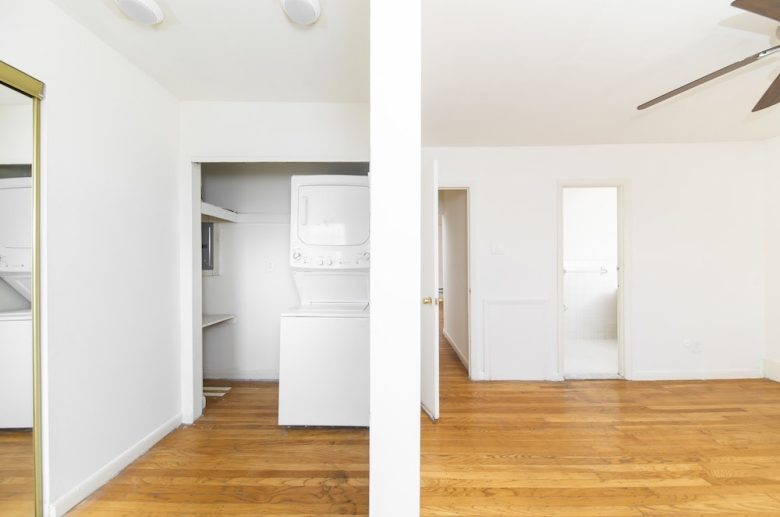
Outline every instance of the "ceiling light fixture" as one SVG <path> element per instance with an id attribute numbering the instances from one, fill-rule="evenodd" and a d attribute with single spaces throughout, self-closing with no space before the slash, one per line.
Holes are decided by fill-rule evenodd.
<path id="1" fill-rule="evenodd" d="M 163 12 L 159 5 L 153 0 L 115 0 L 120 9 L 133 20 L 146 25 L 154 25 L 159 23 L 163 20 L 164 16 Z"/>
<path id="2" fill-rule="evenodd" d="M 302 25 L 309 25 L 317 21 L 321 13 L 321 8 L 319 0 L 281 0 L 282 7 L 289 18 L 295 22 Z"/>

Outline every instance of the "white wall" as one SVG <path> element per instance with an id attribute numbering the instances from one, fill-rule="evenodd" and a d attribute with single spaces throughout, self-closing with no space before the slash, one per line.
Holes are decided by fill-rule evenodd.
<path id="1" fill-rule="evenodd" d="M 32 159 L 32 128 L 33 124 L 32 105 L 32 99 L 28 105 L 8 105 L 0 106 L 0 143 L 0 164 L 30 164 Z"/>
<path id="2" fill-rule="evenodd" d="M 618 247 L 617 236 L 617 188 L 563 188 L 563 221 L 564 261 L 603 261 L 616 264 L 618 258 L 617 251 Z"/>
<path id="3" fill-rule="evenodd" d="M 177 207 L 178 103 L 174 97 L 47 0 L 10 0 L 0 3 L 0 59 L 45 82 L 47 95 L 43 103 L 42 217 L 44 468 L 45 497 L 59 515 L 105 481 L 179 422 L 178 247 Z"/>
<path id="4" fill-rule="evenodd" d="M 371 106 L 371 234 L 372 238 L 371 291 L 370 473 L 370 517 L 416 517 L 420 511 L 420 454 L 421 274 L 421 40 L 414 36 L 421 34 L 421 1 L 392 2 L 371 0 L 370 54 Z"/>
<path id="5" fill-rule="evenodd" d="M 557 181 L 581 178 L 623 178 L 629 181 L 626 203 L 631 246 L 625 272 L 628 291 L 627 343 L 634 353 L 627 374 L 644 379 L 761 376 L 764 347 L 764 253 L 766 152 L 764 143 L 724 143 L 718 144 L 519 148 L 425 148 L 424 157 L 439 159 L 439 175 L 449 185 L 472 184 L 472 245 L 477 261 L 472 286 L 472 369 L 481 370 L 485 357 L 494 364 L 514 365 L 508 376 L 531 379 L 558 379 L 556 335 L 557 301 Z M 700 340 L 702 349 L 698 355 L 682 345 L 685 339 Z M 492 243 L 504 243 L 505 254 L 491 254 Z"/>
<path id="6" fill-rule="evenodd" d="M 200 257 L 200 173 L 191 164 L 195 162 L 369 162 L 368 127 L 368 104 L 183 102 L 181 106 L 181 121 L 179 171 L 179 195 L 180 237 L 179 248 L 181 313 L 182 393 L 182 413 L 185 422 L 193 422 L 201 415 L 202 381 L 203 371 L 201 317 L 202 311 Z"/>
<path id="7" fill-rule="evenodd" d="M 617 339 L 618 239 L 618 225 L 617 188 L 564 188 L 562 194 L 563 244 L 564 276 L 565 334 L 567 339 Z"/>
<path id="8" fill-rule="evenodd" d="M 207 202 L 245 214 L 263 215 L 250 222 L 221 223 L 220 276 L 203 277 L 203 312 L 213 314 L 235 314 L 236 318 L 227 323 L 205 328 L 203 334 L 204 378 L 259 379 L 278 379 L 280 317 L 282 312 L 300 303 L 289 264 L 291 176 L 307 174 L 367 174 L 368 163 L 223 163 L 201 165 L 204 198 Z M 273 271 L 269 271 L 269 262 L 273 263 Z"/>
<path id="9" fill-rule="evenodd" d="M 442 247 L 440 255 L 443 259 L 444 311 L 444 324 L 443 333 L 467 368 L 469 360 L 468 339 L 469 326 L 468 319 L 468 233 L 467 190 L 442 190 L 443 211 L 442 216 Z"/>
<path id="10" fill-rule="evenodd" d="M 769 152 L 768 161 L 768 169 L 765 176 L 766 234 L 765 288 L 766 302 L 766 352 L 765 369 L 767 377 L 780 382 L 780 266 L 780 210 L 780 173 L 777 169 L 777 164 L 780 157 L 780 139 L 774 139 L 766 143 Z"/>

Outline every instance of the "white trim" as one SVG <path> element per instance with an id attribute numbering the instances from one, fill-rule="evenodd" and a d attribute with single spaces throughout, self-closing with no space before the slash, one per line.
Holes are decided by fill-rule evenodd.
<path id="1" fill-rule="evenodd" d="M 630 180 L 625 178 L 606 178 L 602 179 L 574 179 L 558 180 L 557 185 L 557 305 L 556 309 L 557 319 L 557 379 L 564 380 L 564 362 L 565 340 L 563 301 L 564 297 L 563 270 L 563 188 L 602 188 L 611 187 L 617 189 L 618 203 L 618 281 L 620 288 L 618 292 L 618 332 L 619 360 L 618 369 L 619 375 L 628 380 L 635 380 L 632 350 L 630 338 L 630 258 L 631 244 L 630 191 Z"/>
<path id="2" fill-rule="evenodd" d="M 72 489 L 67 492 L 50 505 L 48 515 L 52 517 L 61 517 L 87 497 L 100 488 L 153 446 L 178 427 L 182 422 L 182 415 L 176 415 L 111 461 Z"/>
<path id="3" fill-rule="evenodd" d="M 223 379 L 228 380 L 243 380 L 266 381 L 279 381 L 279 374 L 278 370 L 248 370 L 226 369 L 220 370 L 204 370 L 203 378 L 211 380 Z M 204 387 L 204 390 L 208 388 Z"/>
<path id="4" fill-rule="evenodd" d="M 447 341 L 450 346 L 454 351 L 459 358 L 462 363 L 468 370 L 469 368 L 469 363 L 466 358 L 461 351 L 454 341 L 444 329 L 442 329 L 442 333 L 444 337 Z"/>
<path id="5" fill-rule="evenodd" d="M 764 370 L 766 378 L 780 383 L 780 361 L 773 360 L 769 359 L 764 359 Z"/>
<path id="6" fill-rule="evenodd" d="M 633 381 L 653 381 L 676 380 L 712 380 L 735 379 L 751 379 L 764 377 L 764 372 L 759 369 L 741 369 L 727 370 L 703 370 L 681 371 L 634 371 Z"/>
<path id="7" fill-rule="evenodd" d="M 550 301 L 546 298 L 485 298 L 483 301 L 483 316 L 482 320 L 484 364 L 484 380 L 492 380 L 492 376 L 490 372 L 490 338 L 488 325 L 486 325 L 488 309 L 492 305 L 543 305 Z"/>

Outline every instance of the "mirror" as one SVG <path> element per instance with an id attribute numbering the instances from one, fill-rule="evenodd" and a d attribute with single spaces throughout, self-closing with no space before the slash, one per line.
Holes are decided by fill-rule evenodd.
<path id="1" fill-rule="evenodd" d="M 40 366 L 38 286 L 38 206 L 39 150 L 39 108 L 43 85 L 0 61 L 0 515 L 30 517 L 42 515 L 40 464 Z"/>

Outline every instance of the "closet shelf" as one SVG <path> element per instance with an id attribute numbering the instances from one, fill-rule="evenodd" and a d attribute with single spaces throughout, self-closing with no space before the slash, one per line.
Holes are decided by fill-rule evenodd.
<path id="1" fill-rule="evenodd" d="M 224 322 L 235 318 L 235 315 L 231 314 L 202 314 L 202 328 L 204 328 Z"/>
<path id="2" fill-rule="evenodd" d="M 201 214 L 216 218 L 228 222 L 238 222 L 238 214 L 235 212 L 201 201 Z"/>

